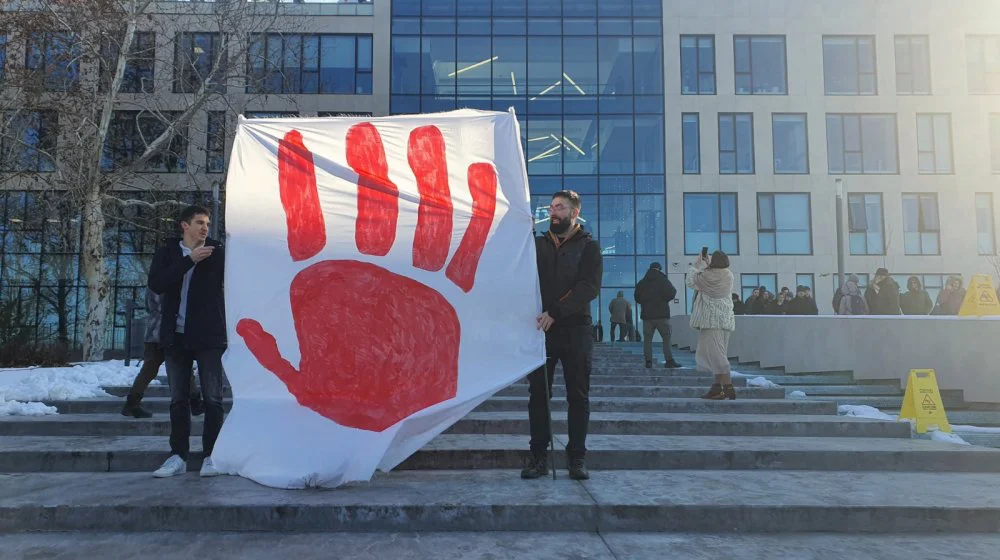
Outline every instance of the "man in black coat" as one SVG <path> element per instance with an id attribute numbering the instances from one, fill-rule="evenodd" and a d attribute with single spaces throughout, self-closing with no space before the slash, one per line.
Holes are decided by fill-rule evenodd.
<path id="1" fill-rule="evenodd" d="M 643 322 L 643 344 L 645 363 L 646 368 L 652 368 L 652 338 L 655 331 L 659 333 L 663 343 L 663 353 L 666 368 L 678 368 L 682 366 L 673 359 L 671 347 L 670 303 L 676 296 L 676 289 L 662 271 L 660 263 L 654 262 L 650 266 L 646 274 L 636 286 L 634 293 L 634 299 L 637 304 L 641 305 L 640 316 Z"/>
<path id="2" fill-rule="evenodd" d="M 171 239 L 156 252 L 149 273 L 148 288 L 161 296 L 160 344 L 164 349 L 171 396 L 170 412 L 171 422 L 171 456 L 153 475 L 160 478 L 186 473 L 191 423 L 189 396 L 193 362 L 197 360 L 205 409 L 205 424 L 202 438 L 205 457 L 200 476 L 214 476 L 220 474 L 213 466 L 211 454 L 223 423 L 223 373 L 221 359 L 227 345 L 224 291 L 224 249 L 219 242 L 208 239 L 210 212 L 204 208 L 192 205 L 182 212 L 180 222 L 184 237 Z"/>
<path id="3" fill-rule="evenodd" d="M 548 411 L 554 372 L 557 362 L 561 362 L 566 386 L 568 409 L 568 440 L 567 450 L 570 478 L 581 481 L 590 477 L 585 465 L 586 442 L 589 420 L 589 391 L 593 344 L 590 304 L 599 294 L 602 276 L 602 258 L 599 244 L 577 224 L 581 206 L 580 196 L 572 191 L 560 191 L 553 196 L 550 207 L 550 229 L 544 236 L 536 237 L 536 252 L 543 313 L 537 318 L 538 328 L 545 331 L 547 360 L 545 365 L 529 375 L 529 412 L 531 461 L 521 473 L 523 479 L 534 479 L 549 474 L 547 450 L 551 439 Z"/>
<path id="4" fill-rule="evenodd" d="M 796 296 L 787 304 L 786 315 L 818 315 L 818 307 L 811 295 L 809 289 L 805 286 L 797 286 Z"/>

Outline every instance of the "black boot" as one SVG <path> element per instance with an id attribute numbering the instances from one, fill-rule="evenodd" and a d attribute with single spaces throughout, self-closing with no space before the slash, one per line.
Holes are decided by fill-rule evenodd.
<path id="1" fill-rule="evenodd" d="M 671 358 L 670 360 L 665 363 L 665 368 L 668 369 L 681 369 L 683 366 Z"/>
<path id="2" fill-rule="evenodd" d="M 140 403 L 144 394 L 130 394 L 127 397 L 126 402 L 121 412 L 122 416 L 130 416 L 136 418 L 149 418 L 153 416 L 153 414 L 141 408 Z"/>
<path id="3" fill-rule="evenodd" d="M 521 479 L 536 479 L 549 474 L 548 455 L 545 451 L 538 453 L 532 453 L 529 463 L 521 472 Z"/>
<path id="4" fill-rule="evenodd" d="M 587 480 L 590 478 L 589 473 L 585 466 L 585 462 L 583 457 L 568 457 L 569 470 L 569 477 L 573 480 Z"/>
<path id="5" fill-rule="evenodd" d="M 190 398 L 190 408 L 192 416 L 196 417 L 201 415 L 205 413 L 205 408 L 203 400 L 200 393 L 194 393 Z"/>
<path id="6" fill-rule="evenodd" d="M 709 391 L 700 398 L 710 400 L 721 400 L 726 399 L 723 390 L 722 385 L 718 383 L 714 383 L 711 387 Z"/>
<path id="7" fill-rule="evenodd" d="M 645 368 L 649 369 L 652 368 L 652 364 L 653 365 L 652 361 L 645 361 Z"/>

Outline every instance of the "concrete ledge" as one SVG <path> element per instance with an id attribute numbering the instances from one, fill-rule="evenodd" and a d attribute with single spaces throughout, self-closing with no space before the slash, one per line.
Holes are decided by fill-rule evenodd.
<path id="1" fill-rule="evenodd" d="M 904 388 L 910 369 L 935 369 L 939 388 L 963 391 L 967 399 L 974 402 L 1000 403 L 1000 379 L 997 375 L 996 344 L 1000 337 L 1000 318 L 944 317 L 853 317 L 819 316 L 807 317 L 737 316 L 737 327 L 730 340 L 729 356 L 743 362 L 759 362 L 761 367 L 783 366 L 787 372 L 808 372 L 836 370 L 852 371 L 856 380 L 898 380 Z M 690 328 L 688 315 L 672 318 L 673 342 L 679 346 L 696 348 L 697 332 Z"/>

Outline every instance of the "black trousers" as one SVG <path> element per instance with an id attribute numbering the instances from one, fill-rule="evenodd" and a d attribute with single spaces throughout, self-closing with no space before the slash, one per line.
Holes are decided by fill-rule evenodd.
<path id="1" fill-rule="evenodd" d="M 589 394 L 593 344 L 592 327 L 588 325 L 553 327 L 546 335 L 547 360 L 545 365 L 529 375 L 529 420 L 531 436 L 530 449 L 535 454 L 545 451 L 549 447 L 550 433 L 547 419 L 546 384 L 546 371 L 548 382 L 548 393 L 550 396 L 556 364 L 561 362 L 566 386 L 568 409 L 568 430 L 569 440 L 567 452 L 571 458 L 583 458 L 586 453 L 586 440 L 590 415 Z"/>
<path id="2" fill-rule="evenodd" d="M 187 460 L 190 446 L 189 441 L 191 430 L 190 398 L 193 363 L 197 360 L 205 409 L 205 419 L 202 439 L 205 457 L 210 456 L 222 426 L 224 417 L 223 400 L 223 371 L 221 359 L 225 348 L 213 348 L 198 350 L 190 350 L 186 348 L 183 334 L 176 334 L 173 345 L 166 349 L 166 364 L 171 395 L 170 411 L 171 425 L 170 445 L 172 454 L 178 455 Z"/>
<path id="3" fill-rule="evenodd" d="M 610 322 L 610 336 L 609 341 L 614 342 L 615 340 L 615 332 L 617 326 L 618 328 L 620 337 L 619 341 L 624 341 L 627 337 L 629 329 L 627 323 L 620 323 Z"/>
<path id="4" fill-rule="evenodd" d="M 165 361 L 165 353 L 160 347 L 158 343 L 145 342 L 144 348 L 143 362 L 139 372 L 134 380 L 133 384 L 129 392 L 128 398 L 138 403 L 151 382 L 157 376 L 159 368 Z M 196 398 L 198 395 L 198 390 L 194 383 L 192 374 L 191 393 L 191 398 Z"/>

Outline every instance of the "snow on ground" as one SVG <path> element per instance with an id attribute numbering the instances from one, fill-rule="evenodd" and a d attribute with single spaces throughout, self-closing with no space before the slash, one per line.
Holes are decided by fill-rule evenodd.
<path id="1" fill-rule="evenodd" d="M 896 421 L 897 417 L 884 413 L 877 408 L 865 405 L 838 405 L 838 414 L 842 416 L 850 416 L 874 419 Z"/>
<path id="2" fill-rule="evenodd" d="M 926 439 L 962 445 L 971 445 L 958 434 L 965 433 L 975 433 L 1000 434 L 1000 427 L 984 427 L 964 425 L 952 425 L 952 433 L 937 431 L 931 431 L 926 434 L 917 434 L 913 428 L 914 424 L 912 420 L 902 420 L 911 424 L 911 437 L 918 439 Z M 885 413 L 874 407 L 863 405 L 839 405 L 838 414 L 844 416 L 852 416 L 882 420 L 899 421 L 897 417 Z"/>
<path id="3" fill-rule="evenodd" d="M 70 400 L 89 398 L 110 397 L 101 386 L 130 386 L 139 370 L 135 365 L 127 366 L 120 360 L 99 362 L 81 363 L 66 367 L 46 368 L 22 368 L 0 369 L 0 415 L 36 415 L 56 413 L 54 408 L 48 407 L 37 401 Z M 159 381 L 154 379 L 150 385 L 160 385 Z M 160 374 L 164 374 L 165 370 L 161 365 Z"/>
<path id="4" fill-rule="evenodd" d="M 928 432 L 931 440 L 957 444 L 962 445 L 971 445 L 958 435 L 954 433 L 950 433 L 939 431 Z"/>
<path id="5" fill-rule="evenodd" d="M 808 395 L 802 391 L 797 390 L 786 393 L 786 399 L 806 399 Z"/>
<path id="6" fill-rule="evenodd" d="M 984 427 L 965 425 L 952 425 L 953 430 L 960 432 L 977 433 L 1000 434 L 1000 427 Z"/>
<path id="7" fill-rule="evenodd" d="M 747 387 L 772 388 L 779 388 L 779 385 L 763 377 L 758 376 L 758 377 L 747 378 L 747 382 L 746 380 Z"/>

